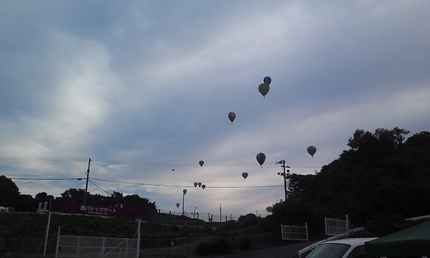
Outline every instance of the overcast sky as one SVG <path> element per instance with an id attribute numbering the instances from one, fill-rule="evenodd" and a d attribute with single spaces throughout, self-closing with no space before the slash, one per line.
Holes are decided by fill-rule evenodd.
<path id="1" fill-rule="evenodd" d="M 356 128 L 373 132 L 378 128 L 404 128 L 412 134 L 430 130 L 430 1 L 252 1 L 248 0 L 224 1 L 27 1 L 0 1 L 0 173 L 12 179 L 23 195 L 44 192 L 57 197 L 70 188 L 85 188 L 85 180 L 77 181 L 85 175 L 91 157 L 89 193 L 107 195 L 116 192 L 139 195 L 153 201 L 161 211 L 181 212 L 183 189 L 189 190 L 185 196 L 185 211 L 203 214 L 220 214 L 238 216 L 253 213 L 266 216 L 265 208 L 284 198 L 283 178 L 276 173 L 282 170 L 276 162 L 284 158 L 292 173 L 312 174 L 339 157 Z M 270 92 L 264 97 L 257 91 L 265 76 L 271 76 Z M 256 162 L 256 155 L 262 151 L 268 157 L 262 167 Z M 317 146 L 317 151 L 313 158 L 305 151 L 309 145 Z M 231 110 L 238 115 L 232 124 L 227 117 Z M 193 182 L 202 182 L 207 188 L 194 187 Z M 244 171 L 250 173 L 246 180 L 241 177 Z"/>

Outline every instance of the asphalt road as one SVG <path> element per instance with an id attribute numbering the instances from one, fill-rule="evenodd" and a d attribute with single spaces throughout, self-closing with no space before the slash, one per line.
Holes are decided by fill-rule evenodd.
<path id="1" fill-rule="evenodd" d="M 238 254 L 221 256 L 217 257 L 218 258 L 274 258 L 294 258 L 298 257 L 297 254 L 298 251 L 316 242 L 317 241 L 312 241 L 310 242 L 305 242 L 283 246 L 267 249 L 255 251 L 246 252 Z"/>

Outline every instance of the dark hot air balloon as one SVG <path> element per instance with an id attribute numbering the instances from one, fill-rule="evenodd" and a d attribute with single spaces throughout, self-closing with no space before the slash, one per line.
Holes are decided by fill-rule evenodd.
<path id="1" fill-rule="evenodd" d="M 176 207 L 179 208 L 180 204 L 181 203 L 176 203 Z"/>
<path id="2" fill-rule="evenodd" d="M 228 117 L 231 122 L 232 124 L 234 120 L 235 120 L 236 116 L 235 112 L 230 112 L 228 115 Z"/>
<path id="3" fill-rule="evenodd" d="M 202 160 L 201 161 L 200 159 L 199 164 L 201 167 L 204 165 L 204 161 Z"/>
<path id="4" fill-rule="evenodd" d="M 265 78 L 264 76 L 263 82 L 267 84 L 268 85 L 272 84 L 271 83 L 271 77 L 267 76 Z"/>
<path id="5" fill-rule="evenodd" d="M 262 167 L 262 166 L 266 159 L 266 155 L 263 153 L 258 153 L 256 157 L 257 160 L 261 167 Z"/>
<path id="6" fill-rule="evenodd" d="M 270 89 L 270 86 L 269 85 L 265 83 L 261 83 L 258 88 L 259 92 L 263 95 L 264 98 L 266 96 Z"/>
<path id="7" fill-rule="evenodd" d="M 196 182 L 194 182 L 194 186 L 197 187 L 198 183 Z"/>
<path id="8" fill-rule="evenodd" d="M 248 173 L 247 172 L 244 172 L 243 171 L 242 176 L 245 180 L 248 176 Z"/>
<path id="9" fill-rule="evenodd" d="M 201 189 L 203 189 L 207 188 L 206 187 L 205 183 L 204 185 L 203 183 L 201 187 L 203 188 Z"/>
<path id="10" fill-rule="evenodd" d="M 317 150 L 315 146 L 310 146 L 307 148 L 307 152 L 312 156 L 313 159 L 313 156 L 316 152 Z"/>

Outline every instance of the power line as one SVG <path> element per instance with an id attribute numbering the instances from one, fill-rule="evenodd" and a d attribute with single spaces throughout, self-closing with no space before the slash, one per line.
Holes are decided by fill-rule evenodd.
<path id="1" fill-rule="evenodd" d="M 136 161 L 126 160 L 116 160 L 97 158 L 92 158 L 92 161 L 108 163 L 114 164 L 133 165 L 141 166 L 158 167 L 167 167 L 171 168 L 186 167 L 197 167 L 199 163 L 181 163 L 159 162 Z M 18 156 L 0 156 L 0 159 L 28 160 L 56 161 L 60 161 L 64 162 L 69 161 L 81 161 L 86 158 L 81 158 L 73 157 L 69 158 L 65 157 L 40 157 Z M 258 164 L 253 162 L 247 163 L 215 163 L 205 162 L 205 167 L 232 167 L 249 166 L 251 167 L 258 166 Z M 323 165 L 290 165 L 291 168 L 321 168 Z M 273 164 L 268 163 L 265 166 Z"/>
<path id="2" fill-rule="evenodd" d="M 112 193 L 110 193 L 105 190 L 93 182 L 91 182 L 93 181 L 89 179 L 89 183 L 90 182 L 98 188 L 109 195 L 112 195 Z"/>
<path id="3" fill-rule="evenodd" d="M 189 187 L 193 187 L 195 186 L 187 185 L 178 185 L 158 184 L 148 183 L 130 182 L 102 179 L 96 178 L 92 178 L 92 180 L 102 181 L 109 182 L 125 184 L 143 185 L 146 186 L 166 187 L 173 187 L 178 188 Z M 223 189 L 242 188 L 268 188 L 277 187 L 280 185 L 256 185 L 252 186 L 206 186 L 206 188 Z"/>
<path id="4" fill-rule="evenodd" d="M 123 184 L 128 184 L 148 186 L 163 187 L 181 188 L 188 187 L 195 187 L 191 185 L 178 185 L 160 184 L 148 183 L 130 182 L 114 180 L 103 179 L 97 178 L 92 178 L 89 181 L 107 193 L 107 192 L 94 183 L 92 180 Z M 272 188 L 281 186 L 279 185 L 254 185 L 252 186 L 206 186 L 206 188 L 221 189 L 235 189 L 256 188 Z M 13 177 L 9 177 L 7 178 L 15 180 L 41 181 L 45 181 L 66 180 L 82 180 L 85 178 L 35 178 Z"/>
<path id="5" fill-rule="evenodd" d="M 83 178 L 38 178 L 22 177 L 7 177 L 6 175 L 7 178 L 17 180 L 24 180 L 41 181 L 51 181 L 60 180 L 58 181 L 65 180 L 80 180 Z"/>

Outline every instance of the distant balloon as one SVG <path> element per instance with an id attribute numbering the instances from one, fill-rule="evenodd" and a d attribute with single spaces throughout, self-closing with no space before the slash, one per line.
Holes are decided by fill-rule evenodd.
<path id="1" fill-rule="evenodd" d="M 271 81 L 271 77 L 267 76 L 263 79 L 263 82 L 268 85 L 270 85 Z"/>
<path id="2" fill-rule="evenodd" d="M 203 188 L 201 189 L 205 189 L 206 187 L 206 185 L 204 183 L 201 187 Z"/>
<path id="3" fill-rule="evenodd" d="M 204 161 L 202 160 L 201 161 L 200 159 L 199 164 L 201 167 L 204 165 Z"/>
<path id="4" fill-rule="evenodd" d="M 270 86 L 269 85 L 265 83 L 261 83 L 258 88 L 259 92 L 263 95 L 264 98 L 266 96 L 270 89 Z"/>
<path id="5" fill-rule="evenodd" d="M 202 183 L 200 182 L 198 182 L 198 186 L 201 187 Z"/>
<path id="6" fill-rule="evenodd" d="M 230 112 L 228 115 L 228 117 L 231 122 L 232 124 L 234 120 L 235 120 L 236 116 L 235 112 Z"/>
<path id="7" fill-rule="evenodd" d="M 198 183 L 196 182 L 194 182 L 194 186 L 197 187 Z"/>
<path id="8" fill-rule="evenodd" d="M 317 150 L 315 146 L 310 146 L 307 148 L 307 152 L 312 156 L 313 159 L 313 156 L 316 152 Z"/>
<path id="9" fill-rule="evenodd" d="M 243 171 L 242 176 L 245 180 L 248 176 L 248 173 L 247 172 L 244 172 Z"/>
<path id="10" fill-rule="evenodd" d="M 266 159 L 266 155 L 263 153 L 258 153 L 256 157 L 257 160 L 261 167 L 262 167 L 262 166 Z"/>
<path id="11" fill-rule="evenodd" d="M 181 203 L 176 203 L 176 207 L 179 208 L 180 204 Z"/>

